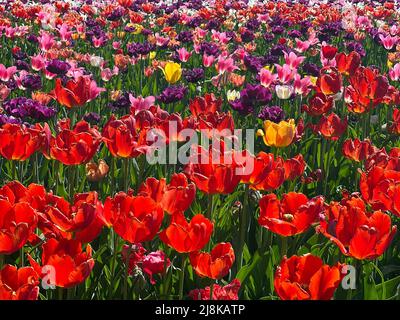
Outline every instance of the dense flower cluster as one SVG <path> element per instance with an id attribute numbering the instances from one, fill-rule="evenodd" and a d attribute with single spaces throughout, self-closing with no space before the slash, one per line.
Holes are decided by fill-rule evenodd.
<path id="1" fill-rule="evenodd" d="M 0 299 L 25 300 L 64 298 L 101 299 L 171 299 L 220 300 L 254 299 L 317 300 L 370 298 L 391 299 L 398 295 L 399 279 L 395 266 L 399 259 L 400 245 L 396 236 L 400 214 L 400 9 L 398 1 L 351 0 L 337 1 L 226 1 L 173 1 L 151 0 L 49 1 L 3 1 L 0 5 L 0 28 L 3 56 L 0 66 Z M 356 287 L 349 291 L 343 283 L 353 266 Z"/>

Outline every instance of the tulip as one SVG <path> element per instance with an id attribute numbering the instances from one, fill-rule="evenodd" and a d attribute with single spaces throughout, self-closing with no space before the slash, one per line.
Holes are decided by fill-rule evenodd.
<path id="1" fill-rule="evenodd" d="M 57 136 L 50 139 L 50 154 L 52 158 L 56 159 L 66 165 L 76 165 L 89 162 L 97 151 L 101 141 L 101 136 L 96 128 L 91 128 L 89 124 L 86 121 L 82 120 L 77 123 L 71 131 L 70 127 L 70 121 L 69 119 L 59 122 L 61 130 Z"/>
<path id="2" fill-rule="evenodd" d="M 170 62 L 167 62 L 162 70 L 164 74 L 166 81 L 171 84 L 174 84 L 179 81 L 182 75 L 182 70 L 180 64 L 174 62 L 168 61 Z"/>
<path id="3" fill-rule="evenodd" d="M 94 266 L 94 260 L 92 257 L 92 249 L 90 245 L 86 245 L 85 251 L 82 250 L 82 246 L 80 242 L 76 240 L 57 240 L 53 238 L 42 245 L 42 257 L 41 262 L 42 266 L 38 263 L 29 255 L 28 256 L 31 265 L 42 278 L 46 277 L 49 285 L 55 285 L 64 288 L 70 288 L 80 284 L 89 276 Z"/>
<path id="4" fill-rule="evenodd" d="M 333 202 L 329 208 L 327 220 L 321 221 L 318 231 L 320 232 L 339 247 L 340 251 L 345 255 L 350 256 L 359 260 L 368 259 L 376 259 L 383 254 L 390 244 L 397 230 L 397 226 L 391 226 L 391 217 L 381 211 L 376 211 L 371 214 L 367 212 L 365 203 L 361 199 L 353 197 L 349 199 L 345 199 L 340 203 Z"/>
<path id="5" fill-rule="evenodd" d="M 296 129 L 295 124 L 293 118 L 288 121 L 282 121 L 277 124 L 269 120 L 264 121 L 264 130 L 259 129 L 257 132 L 257 136 L 261 136 L 264 142 L 267 146 L 280 147 L 285 147 L 291 144 L 295 135 Z"/>
<path id="6" fill-rule="evenodd" d="M 281 201 L 278 200 L 275 194 L 269 194 L 260 199 L 260 215 L 258 221 L 260 225 L 282 236 L 293 236 L 304 232 L 311 227 L 312 223 L 316 222 L 319 216 L 323 212 L 324 206 L 324 201 L 323 197 L 317 197 L 310 200 L 302 193 L 290 192 L 283 196 Z"/>
<path id="7" fill-rule="evenodd" d="M 164 214 L 162 209 L 151 197 L 138 196 L 136 197 L 120 191 L 114 198 L 108 197 L 107 198 L 104 204 L 104 211 L 101 216 L 104 222 L 108 226 L 112 226 L 116 233 L 125 240 L 133 244 L 135 243 L 152 240 L 159 230 L 163 219 Z"/>
<path id="8" fill-rule="evenodd" d="M 343 121 L 338 115 L 334 114 L 336 113 L 332 113 L 327 116 L 323 115 L 315 126 L 313 126 L 314 132 L 320 134 L 327 139 L 334 141 L 338 140 L 343 133 L 344 133 L 347 128 L 347 124 L 348 122 L 346 117 Z"/>
<path id="9" fill-rule="evenodd" d="M 365 160 L 372 154 L 377 151 L 377 148 L 372 145 L 370 141 L 370 140 L 367 139 L 363 141 L 361 141 L 358 139 L 350 140 L 352 139 L 347 139 L 343 144 L 342 149 L 343 155 L 347 158 L 357 162 L 360 162 Z"/>
<path id="10" fill-rule="evenodd" d="M 154 178 L 148 178 L 144 184 L 140 187 L 139 192 L 140 195 L 148 196 L 154 199 L 167 213 L 172 214 L 176 212 L 183 212 L 188 209 L 195 198 L 196 188 L 194 183 L 188 183 L 186 176 L 182 173 L 177 174 L 173 174 L 170 182 L 167 186 L 164 179 L 158 180 Z"/>
<path id="11" fill-rule="evenodd" d="M 37 300 L 39 293 L 39 276 L 32 267 L 23 267 L 17 270 L 17 267 L 10 265 L 5 265 L 0 272 L 0 300 Z"/>
<path id="12" fill-rule="evenodd" d="M 54 91 L 54 94 L 58 102 L 68 108 L 74 108 L 72 107 L 82 106 L 96 98 L 101 92 L 105 91 L 105 89 L 97 87 L 97 83 L 88 76 L 81 76 L 74 80 L 68 80 L 64 88 L 60 78 L 56 79 L 56 83 Z"/>
<path id="13" fill-rule="evenodd" d="M 210 253 L 198 252 L 192 252 L 190 255 L 190 262 L 197 275 L 201 277 L 207 277 L 211 279 L 220 279 L 227 275 L 229 271 L 235 260 L 235 256 L 234 251 L 230 243 L 219 243 L 212 249 Z"/>
<path id="14" fill-rule="evenodd" d="M 194 183 L 198 189 L 208 194 L 229 194 L 233 192 L 237 186 L 240 180 L 240 176 L 237 173 L 238 166 L 235 160 L 235 153 L 233 152 L 229 153 L 225 152 L 223 144 L 221 147 L 222 150 L 215 150 L 211 144 L 209 151 L 200 146 L 197 146 L 197 151 L 192 154 L 188 164 L 185 167 L 185 172 Z M 215 154 L 219 153 L 220 159 L 216 159 Z M 225 164 L 225 159 L 229 159 L 229 161 L 227 160 Z"/>
<path id="15" fill-rule="evenodd" d="M 331 300 L 343 277 L 341 273 L 341 265 L 337 264 L 334 266 L 324 265 L 322 259 L 310 254 L 302 256 L 293 256 L 289 258 L 284 257 L 275 274 L 274 283 L 275 291 L 282 300 Z"/>
<path id="16" fill-rule="evenodd" d="M 194 300 L 238 300 L 238 295 L 240 288 L 241 283 L 238 279 L 234 279 L 232 282 L 224 286 L 221 286 L 217 284 L 214 284 L 212 292 L 212 297 L 210 297 L 211 293 L 211 289 L 209 285 L 203 289 L 194 289 L 189 292 L 189 297 Z"/>
<path id="17" fill-rule="evenodd" d="M 102 208 L 101 202 L 98 200 L 96 192 L 88 192 L 90 193 L 79 194 L 75 194 L 73 204 L 69 204 L 64 198 L 52 195 L 49 195 L 48 202 L 45 212 L 46 215 L 60 230 L 68 232 L 78 231 L 87 228 L 93 221 L 96 218 L 97 214 L 101 212 Z"/>
<path id="18" fill-rule="evenodd" d="M 0 127 L 0 155 L 9 160 L 13 160 L 24 161 L 30 157 L 33 153 L 41 149 L 45 140 L 45 135 L 44 131 L 40 129 L 40 126 L 30 127 L 29 128 L 24 125 L 14 124 L 8 124 L 8 123 Z"/>
<path id="19" fill-rule="evenodd" d="M 201 214 L 198 214 L 193 217 L 189 223 L 186 220 L 182 213 L 177 213 L 172 216 L 170 225 L 160 233 L 159 237 L 163 242 L 180 253 L 188 253 L 201 250 L 209 241 L 214 227 L 213 223 Z"/>
<path id="20" fill-rule="evenodd" d="M 115 157 L 130 158 L 138 156 L 146 151 L 146 131 L 141 129 L 141 132 L 137 132 L 136 127 L 136 121 L 134 115 L 126 115 L 117 120 L 113 114 L 103 128 L 102 134 L 103 140 L 111 153 Z"/>
<path id="21" fill-rule="evenodd" d="M 281 99 L 285 100 L 290 98 L 293 93 L 294 89 L 293 86 L 289 85 L 276 85 L 275 87 L 275 91 L 277 95 L 278 98 Z"/>

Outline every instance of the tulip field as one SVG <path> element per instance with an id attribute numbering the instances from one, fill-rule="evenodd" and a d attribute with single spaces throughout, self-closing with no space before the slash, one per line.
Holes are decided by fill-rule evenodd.
<path id="1" fill-rule="evenodd" d="M 249 1 L 229 0 L 201 1 L 129 0 L 21 1 L 1 1 L 0 12 L 0 300 L 400 300 L 400 164 L 400 3 L 396 1 L 350 0 Z"/>

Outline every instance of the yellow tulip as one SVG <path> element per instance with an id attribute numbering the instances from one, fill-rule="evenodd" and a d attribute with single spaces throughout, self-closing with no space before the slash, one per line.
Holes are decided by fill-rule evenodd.
<path id="1" fill-rule="evenodd" d="M 257 136 L 261 136 L 264 142 L 267 146 L 280 147 L 285 147 L 291 144 L 295 135 L 296 126 L 294 120 L 290 119 L 289 121 L 282 121 L 277 124 L 269 120 L 264 121 L 263 126 L 265 130 L 259 129 L 257 132 Z"/>
<path id="2" fill-rule="evenodd" d="M 166 80 L 168 83 L 173 84 L 180 80 L 182 74 L 182 70 L 180 64 L 173 62 L 170 61 L 166 63 L 164 69 L 162 69 L 163 72 Z"/>
<path id="3" fill-rule="evenodd" d="M 152 61 L 156 56 L 156 52 L 155 51 L 151 51 L 149 54 L 149 57 Z"/>
<path id="4" fill-rule="evenodd" d="M 317 79 L 319 78 L 312 76 L 308 77 L 310 78 L 311 83 L 315 86 L 317 82 Z"/>
<path id="5" fill-rule="evenodd" d="M 142 25 L 133 23 L 128 23 L 127 26 L 129 27 L 133 27 L 134 29 L 131 33 L 136 35 L 141 33 L 144 28 Z"/>
<path id="6" fill-rule="evenodd" d="M 387 65 L 390 70 L 393 66 L 393 62 L 388 59 L 387 61 Z"/>
<path id="7" fill-rule="evenodd" d="M 240 98 L 240 92 L 239 92 L 235 90 L 228 90 L 227 93 L 227 97 L 228 101 L 232 101 L 236 100 Z"/>
<path id="8" fill-rule="evenodd" d="M 267 65 L 263 67 L 265 69 L 271 72 L 271 74 L 274 70 L 274 65 Z"/>

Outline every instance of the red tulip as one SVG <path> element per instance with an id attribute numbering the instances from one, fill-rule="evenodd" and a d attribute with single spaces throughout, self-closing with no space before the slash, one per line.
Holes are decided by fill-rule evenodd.
<path id="1" fill-rule="evenodd" d="M 330 206 L 328 212 L 328 219 L 321 222 L 318 230 L 330 240 L 338 246 L 342 253 L 360 260 L 367 259 L 375 259 L 382 255 L 390 244 L 397 230 L 396 226 L 391 227 L 391 221 L 390 216 L 380 211 L 376 211 L 372 213 L 367 213 L 365 204 L 361 199 L 352 197 L 351 199 L 345 199 L 340 203 L 333 202 Z"/>
<path id="2" fill-rule="evenodd" d="M 346 117 L 343 121 L 336 113 L 332 113 L 328 116 L 323 115 L 320 119 L 317 125 L 313 126 L 314 132 L 320 134 L 327 139 L 335 141 L 339 139 L 342 134 L 344 133 L 347 128 L 347 124 L 348 122 Z"/>
<path id="3" fill-rule="evenodd" d="M 282 236 L 291 236 L 302 233 L 309 229 L 313 223 L 317 221 L 319 217 L 323 212 L 324 208 L 324 201 L 323 197 L 317 197 L 310 200 L 302 193 L 288 192 L 290 193 L 283 195 L 281 202 L 278 200 L 275 194 L 269 194 L 262 197 L 259 203 L 260 207 L 260 215 L 258 221 L 260 225 Z"/>
<path id="4" fill-rule="evenodd" d="M 388 210 L 397 215 L 400 216 L 399 204 L 396 202 L 398 191 L 398 187 L 400 184 L 400 166 L 396 170 L 388 169 L 391 167 L 387 165 L 388 168 L 377 166 L 372 167 L 368 172 L 362 172 L 360 180 L 360 190 L 364 199 L 370 204 L 373 210 Z"/>
<path id="5" fill-rule="evenodd" d="M 302 110 L 313 116 L 318 116 L 324 114 L 328 112 L 332 109 L 333 105 L 333 99 L 331 96 L 327 96 L 323 93 L 318 91 L 315 95 L 310 98 L 308 105 L 303 105 Z"/>
<path id="6" fill-rule="evenodd" d="M 18 269 L 14 266 L 10 265 L 5 265 L 0 272 L 0 300 L 37 300 L 39 292 L 39 286 L 38 275 L 32 267 L 25 267 Z"/>
<path id="7" fill-rule="evenodd" d="M 106 90 L 102 88 L 98 88 L 96 82 L 88 76 L 81 76 L 75 80 L 72 79 L 67 81 L 65 86 L 62 85 L 62 81 L 60 78 L 56 79 L 55 89 L 54 89 L 53 93 L 58 102 L 62 105 L 66 106 L 67 108 L 71 108 L 84 105 L 97 97 L 100 92 L 105 91 Z"/>
<path id="8" fill-rule="evenodd" d="M 326 95 L 333 95 L 337 93 L 341 90 L 342 84 L 342 79 L 341 75 L 337 70 L 337 69 L 330 67 L 325 67 L 320 70 L 320 75 L 317 80 L 316 86 L 318 91 L 321 92 Z"/>
<path id="9" fill-rule="evenodd" d="M 116 233 L 124 239 L 132 244 L 152 240 L 159 230 L 163 219 L 163 210 L 151 197 L 135 196 L 121 192 L 120 192 L 113 198 L 108 197 L 104 204 L 104 209 L 103 220 L 107 226 L 112 226 Z"/>
<path id="10" fill-rule="evenodd" d="M 336 47 L 328 45 L 323 45 L 321 48 L 322 56 L 326 59 L 330 60 L 334 59 L 336 54 L 338 50 Z"/>
<path id="11" fill-rule="evenodd" d="M 34 209 L 26 202 L 14 203 L 14 199 L 4 198 L 0 197 L 0 254 L 11 254 L 24 246 L 30 236 L 35 230 L 37 223 L 37 215 Z"/>
<path id="12" fill-rule="evenodd" d="M 352 140 L 351 139 L 347 139 L 343 144 L 342 149 L 343 154 L 345 157 L 357 162 L 360 162 L 365 160 L 372 154 L 378 149 L 372 145 L 370 141 L 371 140 L 366 139 L 362 141 L 358 139 Z"/>
<path id="13" fill-rule="evenodd" d="M 53 238 L 42 245 L 43 253 L 42 251 L 41 266 L 29 255 L 28 256 L 31 265 L 40 276 L 41 278 L 46 277 L 49 285 L 54 285 L 65 288 L 71 288 L 83 282 L 90 274 L 94 266 L 94 261 L 92 257 L 92 249 L 90 245 L 86 245 L 85 251 L 82 251 L 82 246 L 80 242 L 76 240 L 61 240 L 59 241 Z"/>
<path id="14" fill-rule="evenodd" d="M 70 126 L 70 120 L 68 119 L 59 123 L 61 130 L 55 138 L 53 137 L 50 142 L 50 154 L 52 158 L 56 159 L 66 165 L 76 165 L 85 163 L 91 160 L 97 151 L 101 141 L 101 136 L 96 128 L 91 128 L 87 122 L 83 120 L 77 123 L 71 131 Z"/>
<path id="15" fill-rule="evenodd" d="M 400 109 L 393 109 L 393 122 L 391 126 L 390 127 L 390 131 L 393 133 L 400 135 Z"/>
<path id="16" fill-rule="evenodd" d="M 240 181 L 241 177 L 238 173 L 238 166 L 234 158 L 234 152 L 228 153 L 224 153 L 224 146 L 221 147 L 221 153 L 215 152 L 219 155 L 213 157 L 213 149 L 211 145 L 209 151 L 200 146 L 197 146 L 196 152 L 191 158 L 189 163 L 185 168 L 185 172 L 196 185 L 197 188 L 206 193 L 211 194 L 229 194 L 233 192 Z"/>
<path id="17" fill-rule="evenodd" d="M 201 115 L 206 115 L 206 114 L 219 112 L 221 111 L 222 99 L 218 98 L 218 99 L 215 97 L 213 93 L 209 94 L 208 93 L 201 97 L 195 97 L 194 99 L 190 101 L 189 108 L 191 112 L 194 117 L 198 117 Z"/>
<path id="18" fill-rule="evenodd" d="M 287 159 L 284 163 L 285 176 L 285 180 L 294 180 L 294 179 L 303 175 L 306 165 L 302 154 L 299 154 L 293 158 Z"/>
<path id="19" fill-rule="evenodd" d="M 104 142 L 111 153 L 114 157 L 130 158 L 139 156 L 141 154 L 145 153 L 146 149 L 146 137 L 147 133 L 145 130 L 139 131 L 136 130 L 136 122 L 134 116 L 130 115 L 127 115 L 118 120 L 112 115 L 106 125 L 104 126 L 102 134 Z"/>
<path id="20" fill-rule="evenodd" d="M 263 191 L 274 190 L 281 186 L 285 179 L 285 174 L 284 163 L 280 157 L 274 158 L 274 154 L 271 153 L 259 152 L 257 156 L 252 155 L 246 151 L 246 160 L 253 161 L 255 167 L 249 173 L 243 172 L 241 175 L 241 182 L 244 183 L 249 184 L 252 189 Z M 246 168 L 245 164 L 243 167 Z"/>
<path id="21" fill-rule="evenodd" d="M 195 300 L 238 300 L 238 295 L 240 288 L 240 282 L 238 279 L 234 279 L 232 282 L 224 286 L 221 286 L 217 284 L 213 285 L 212 299 L 210 299 L 211 291 L 209 286 L 204 289 L 194 289 L 189 292 L 189 297 Z"/>
<path id="22" fill-rule="evenodd" d="M 230 136 L 234 130 L 234 120 L 231 113 L 221 113 L 217 112 L 215 113 L 209 113 L 201 116 L 198 121 L 197 129 L 209 135 L 211 138 L 213 134 L 213 129 L 222 134 L 223 134 L 225 129 Z"/>
<path id="23" fill-rule="evenodd" d="M 201 214 L 196 214 L 188 224 L 183 214 L 184 213 L 176 213 L 172 216 L 170 225 L 160 233 L 159 237 L 164 243 L 173 248 L 178 252 L 183 253 L 198 251 L 202 249 L 209 241 L 213 230 L 213 223 Z"/>
<path id="24" fill-rule="evenodd" d="M 382 102 L 388 90 L 389 84 L 387 78 L 378 74 L 377 71 L 371 68 L 359 67 L 349 79 L 350 85 L 346 88 L 345 97 L 348 108 L 351 112 L 360 113 L 368 111 L 377 105 Z"/>
<path id="25" fill-rule="evenodd" d="M 148 196 L 160 204 L 164 211 L 170 214 L 174 214 L 176 212 L 183 212 L 188 209 L 195 198 L 196 190 L 194 183 L 188 183 L 186 176 L 182 173 L 177 174 L 173 174 L 170 182 L 167 186 L 164 179 L 158 180 L 154 178 L 148 178 L 144 184 L 140 187 L 139 192 L 140 195 Z"/>
<path id="26" fill-rule="evenodd" d="M 357 52 L 353 51 L 347 55 L 344 53 L 338 53 L 335 58 L 336 58 L 336 63 L 338 71 L 343 74 L 348 75 L 352 75 L 357 70 L 361 63 L 361 58 L 360 56 Z"/>
<path id="27" fill-rule="evenodd" d="M 234 251 L 230 243 L 219 243 L 212 249 L 210 253 L 200 252 L 192 252 L 190 255 L 190 262 L 197 275 L 203 277 L 207 277 L 211 279 L 220 279 L 227 275 L 230 269 L 234 262 L 235 258 Z"/>
<path id="28" fill-rule="evenodd" d="M 33 153 L 41 149 L 43 143 L 45 139 L 44 132 L 38 129 L 38 125 L 34 128 L 29 128 L 24 125 L 14 124 L 10 124 L 8 123 L 3 125 L 0 129 L 0 155 L 9 160 L 15 160 L 24 161 L 30 157 Z"/>
<path id="29" fill-rule="evenodd" d="M 90 193 L 76 194 L 74 197 L 74 201 L 72 205 L 63 198 L 61 197 L 51 195 L 48 199 L 48 205 L 45 211 L 47 216 L 57 227 L 63 231 L 68 232 L 78 231 L 86 229 L 95 219 L 97 215 L 101 213 L 102 207 L 101 203 L 98 199 L 97 192 L 88 192 Z"/>
<path id="30" fill-rule="evenodd" d="M 275 290 L 282 300 L 328 300 L 332 299 L 334 292 L 338 287 L 342 278 L 341 270 L 341 266 L 338 264 L 332 267 L 323 264 L 323 261 L 319 257 L 309 254 L 302 256 L 293 256 L 289 258 L 284 257 L 275 274 L 274 284 Z"/>

